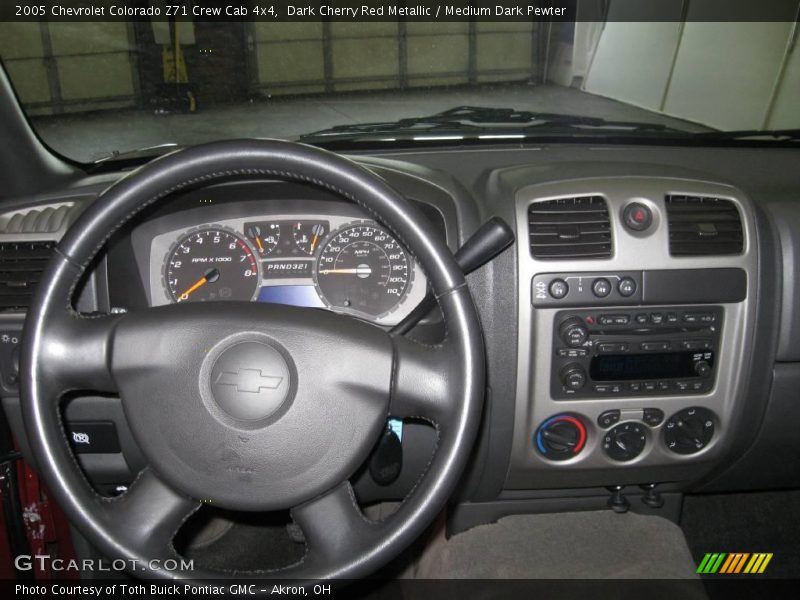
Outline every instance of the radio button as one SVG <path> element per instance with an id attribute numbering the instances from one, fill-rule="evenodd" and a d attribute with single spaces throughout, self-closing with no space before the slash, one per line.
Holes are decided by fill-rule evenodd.
<path id="1" fill-rule="evenodd" d="M 682 345 L 685 350 L 701 350 L 710 349 L 712 345 L 710 340 L 704 339 L 697 340 L 692 340 L 684 341 Z"/>
<path id="2" fill-rule="evenodd" d="M 666 341 L 655 341 L 651 342 L 642 342 L 640 345 L 640 349 L 645 351 L 649 351 L 668 350 L 671 346 L 670 342 Z"/>
<path id="3" fill-rule="evenodd" d="M 656 391 L 656 383 L 654 382 L 644 382 L 643 385 L 644 390 L 648 392 L 652 392 Z"/>
<path id="4" fill-rule="evenodd" d="M 599 324 L 604 325 L 625 325 L 629 324 L 630 320 L 630 315 L 624 314 L 608 314 L 604 315 L 601 315 L 598 319 Z"/>
<path id="5" fill-rule="evenodd" d="M 609 410 L 600 414 L 597 420 L 598 424 L 602 428 L 608 428 L 612 426 L 620 420 L 621 410 Z"/>
<path id="6" fill-rule="evenodd" d="M 652 427 L 658 426 L 664 419 L 665 415 L 663 411 L 659 409 L 655 408 L 645 408 L 643 411 L 643 415 L 642 420 L 648 425 Z"/>
<path id="7" fill-rule="evenodd" d="M 675 382 L 675 387 L 676 387 L 678 391 L 687 391 L 690 387 L 690 383 L 685 381 L 679 381 Z"/>
<path id="8" fill-rule="evenodd" d="M 550 284 L 549 288 L 549 292 L 551 296 L 555 299 L 562 299 L 567 296 L 569 291 L 569 287 L 567 283 L 562 279 L 554 279 Z"/>
<path id="9" fill-rule="evenodd" d="M 661 313 L 651 313 L 650 316 L 650 322 L 654 324 L 661 324 L 663 321 L 663 314 Z"/>
<path id="10" fill-rule="evenodd" d="M 713 313 L 703 312 L 694 312 L 688 313 L 688 312 L 683 314 L 683 321 L 687 323 L 705 323 L 703 324 L 713 323 L 715 320 L 715 316 Z"/>
<path id="11" fill-rule="evenodd" d="M 705 384 L 701 381 L 695 381 L 697 382 L 692 382 L 691 387 L 693 391 L 702 391 Z"/>
<path id="12" fill-rule="evenodd" d="M 586 357 L 588 353 L 587 349 L 583 348 L 562 348 L 557 351 L 559 357 L 575 358 L 579 358 Z"/>
<path id="13" fill-rule="evenodd" d="M 601 343 L 597 345 L 598 353 L 607 353 L 624 352 L 628 351 L 629 347 L 627 343 Z"/>
<path id="14" fill-rule="evenodd" d="M 697 375 L 704 378 L 710 375 L 712 370 L 711 366 L 708 362 L 704 361 L 700 361 L 694 364 L 694 369 Z"/>
<path id="15" fill-rule="evenodd" d="M 642 383 L 640 382 L 629 382 L 627 385 L 627 389 L 632 392 L 640 392 L 642 389 Z"/>
<path id="16" fill-rule="evenodd" d="M 561 372 L 561 378 L 565 389 L 577 391 L 583 388 L 587 380 L 586 374 L 582 366 L 576 363 L 572 363 L 564 367 Z"/>
<path id="17" fill-rule="evenodd" d="M 645 313 L 640 313 L 635 316 L 635 320 L 637 324 L 639 324 L 643 325 L 648 323 L 648 315 Z"/>
<path id="18" fill-rule="evenodd" d="M 678 322 L 678 315 L 675 313 L 667 313 L 666 316 L 666 322 L 672 324 L 674 324 Z"/>
<path id="19" fill-rule="evenodd" d="M 595 296 L 599 298 L 603 298 L 608 296 L 611 293 L 612 287 L 610 283 L 607 279 L 603 278 L 595 279 L 592 285 L 592 291 Z"/>
<path id="20" fill-rule="evenodd" d="M 671 383 L 663 381 L 659 381 L 658 383 L 657 381 L 657 389 L 660 391 L 667 391 L 672 388 L 671 387 Z"/>
<path id="21" fill-rule="evenodd" d="M 618 287 L 618 291 L 621 296 L 626 297 L 630 297 L 636 292 L 637 286 L 636 282 L 632 278 L 628 277 L 625 277 L 619 280 Z"/>

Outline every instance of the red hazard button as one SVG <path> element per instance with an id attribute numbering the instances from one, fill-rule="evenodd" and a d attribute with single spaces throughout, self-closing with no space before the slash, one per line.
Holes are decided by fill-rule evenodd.
<path id="1" fill-rule="evenodd" d="M 626 227 L 634 231 L 643 231 L 649 228 L 652 223 L 652 213 L 649 207 L 639 202 L 632 202 L 626 206 L 623 213 L 623 217 Z"/>

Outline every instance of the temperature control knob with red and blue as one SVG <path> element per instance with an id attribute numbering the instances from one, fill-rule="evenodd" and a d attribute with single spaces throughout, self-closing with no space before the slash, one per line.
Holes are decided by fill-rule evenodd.
<path id="1" fill-rule="evenodd" d="M 550 460 L 559 461 L 568 460 L 576 456 L 584 449 L 587 439 L 587 431 L 585 426 L 579 418 L 570 414 L 559 414 L 548 419 L 539 426 L 534 437 L 534 443 L 539 453 Z"/>

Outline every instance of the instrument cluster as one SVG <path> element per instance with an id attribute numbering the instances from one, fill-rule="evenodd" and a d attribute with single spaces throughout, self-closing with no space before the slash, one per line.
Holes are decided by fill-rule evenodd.
<path id="1" fill-rule="evenodd" d="M 322 308 L 351 315 L 383 325 L 393 325 L 401 321 L 426 296 L 427 279 L 410 254 L 390 232 L 373 220 L 333 215 L 260 215 L 246 218 L 226 219 L 162 233 L 151 239 L 150 293 L 152 306 L 172 303 L 222 301 L 256 301 Z"/>

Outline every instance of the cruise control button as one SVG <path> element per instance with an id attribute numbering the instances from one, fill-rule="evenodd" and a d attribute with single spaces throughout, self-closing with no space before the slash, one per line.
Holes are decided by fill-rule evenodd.
<path id="1" fill-rule="evenodd" d="M 562 299 L 568 294 L 569 290 L 569 286 L 564 280 L 560 279 L 555 279 L 550 283 L 549 290 L 551 296 L 555 299 Z"/>
<path id="2" fill-rule="evenodd" d="M 618 291 L 621 296 L 625 297 L 629 297 L 633 295 L 636 291 L 637 287 L 636 282 L 632 278 L 628 277 L 624 277 L 619 281 L 618 286 Z"/>
<path id="3" fill-rule="evenodd" d="M 617 423 L 620 419 L 621 411 L 617 409 L 613 410 L 608 410 L 600 414 L 597 420 L 599 426 L 603 428 L 608 428 L 612 426 Z"/>
<path id="4" fill-rule="evenodd" d="M 642 420 L 647 424 L 652 427 L 656 427 L 663 421 L 665 416 L 663 411 L 659 409 L 655 408 L 645 408 L 643 411 L 643 416 Z"/>
<path id="5" fill-rule="evenodd" d="M 607 296 L 611 293 L 612 287 L 610 283 L 607 279 L 603 278 L 599 278 L 593 281 L 592 288 L 593 294 L 597 297 L 603 298 Z"/>

